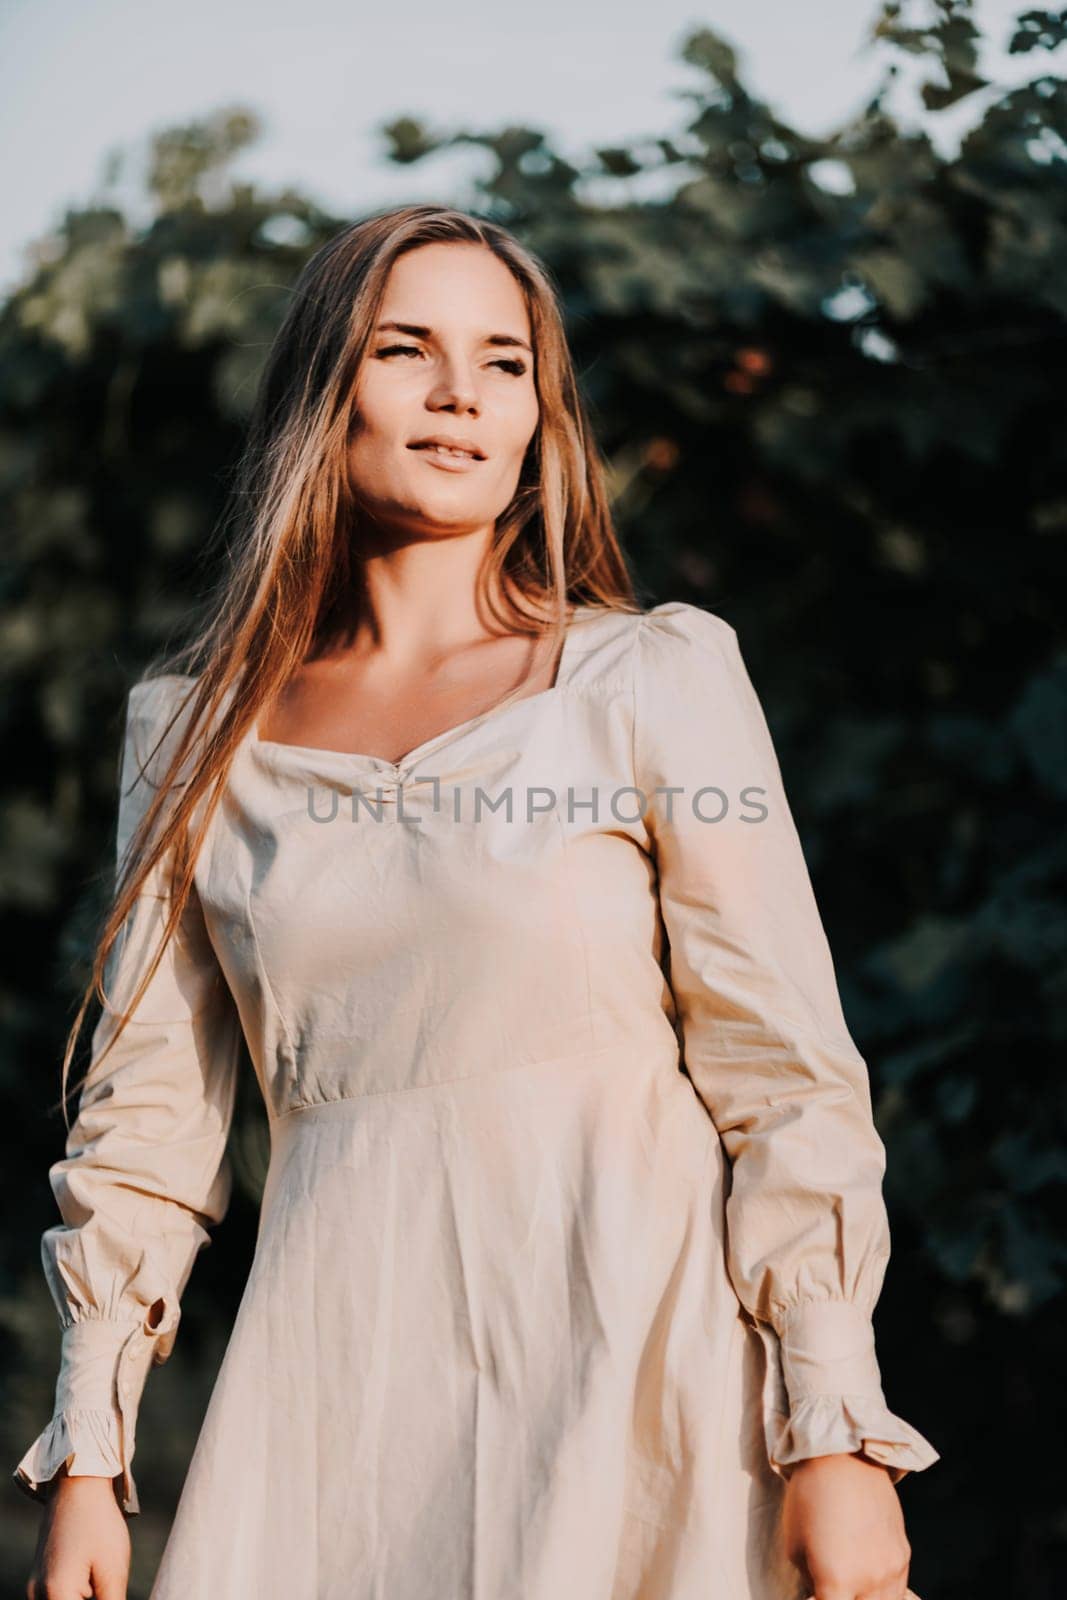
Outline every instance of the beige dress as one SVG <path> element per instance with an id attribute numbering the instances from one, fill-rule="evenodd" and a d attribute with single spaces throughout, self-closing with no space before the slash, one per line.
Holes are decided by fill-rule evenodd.
<path id="1" fill-rule="evenodd" d="M 232 1172 L 225 1151 L 239 1064 L 251 1059 L 270 1116 L 271 1154 L 255 1255 L 150 1600 L 791 1600 L 807 1591 L 782 1551 L 778 1522 L 788 1464 L 814 1454 L 863 1449 L 899 1477 L 939 1459 L 928 1441 L 886 1407 L 870 1324 L 890 1250 L 866 1068 L 845 1026 L 828 949 L 766 724 L 731 626 L 703 609 L 673 601 L 639 615 L 577 609 L 554 686 L 430 738 L 401 761 L 244 739 L 197 866 L 196 894 L 133 1023 L 84 1091 L 65 1157 L 50 1172 L 63 1221 L 43 1236 L 43 1262 L 64 1330 L 55 1415 L 15 1470 L 31 1495 L 66 1459 L 72 1472 L 121 1474 L 127 1512 L 139 1510 L 131 1468 L 138 1405 L 149 1366 L 169 1357 L 193 1260 L 227 1207 Z M 130 690 L 118 845 L 121 853 L 147 792 L 137 768 L 192 681 L 168 675 Z M 163 914 L 159 876 L 146 889 L 111 968 L 117 1003 L 131 991 Z"/>

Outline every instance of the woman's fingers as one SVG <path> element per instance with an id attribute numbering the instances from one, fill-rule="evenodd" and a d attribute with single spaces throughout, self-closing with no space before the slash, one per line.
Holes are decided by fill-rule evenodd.
<path id="1" fill-rule="evenodd" d="M 854 1595 L 846 1595 L 844 1589 L 821 1589 L 818 1594 L 808 1595 L 808 1600 L 897 1600 L 897 1595 L 887 1589 L 884 1595 L 882 1590 L 875 1590 L 874 1594 Z M 905 1589 L 899 1600 L 921 1600 L 921 1596 L 916 1594 L 914 1589 Z"/>
<path id="2" fill-rule="evenodd" d="M 95 1600 L 127 1600 L 127 1573 L 119 1567 L 103 1570 L 94 1570 L 92 1594 Z"/>

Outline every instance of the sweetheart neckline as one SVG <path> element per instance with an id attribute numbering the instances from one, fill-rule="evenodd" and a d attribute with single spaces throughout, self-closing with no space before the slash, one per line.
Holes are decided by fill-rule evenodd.
<path id="1" fill-rule="evenodd" d="M 572 643 L 579 615 L 590 608 L 575 605 L 567 625 L 553 683 L 546 688 L 503 705 L 498 703 L 418 743 L 396 761 L 366 752 L 340 750 L 335 748 L 303 745 L 261 738 L 259 734 L 259 718 L 252 723 L 247 740 L 248 748 L 267 759 L 273 754 L 291 753 L 294 758 L 305 757 L 318 761 L 334 759 L 351 763 L 369 763 L 376 768 L 399 774 L 416 762 L 428 751 L 450 739 L 458 737 L 469 729 L 498 715 L 503 716 L 519 707 L 559 696 L 566 686 Z"/>

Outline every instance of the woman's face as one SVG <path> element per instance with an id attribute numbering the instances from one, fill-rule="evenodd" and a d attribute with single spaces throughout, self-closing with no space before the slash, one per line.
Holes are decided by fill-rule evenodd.
<path id="1" fill-rule="evenodd" d="M 524 456 L 537 427 L 539 408 L 534 380 L 531 332 L 523 294 L 508 268 L 487 248 L 473 244 L 433 243 L 409 251 L 394 264 L 357 383 L 348 459 L 351 487 L 358 503 L 379 522 L 405 532 L 429 536 L 491 529 L 515 493 Z M 481 458 L 444 456 L 419 443 L 433 436 L 475 447 Z"/>

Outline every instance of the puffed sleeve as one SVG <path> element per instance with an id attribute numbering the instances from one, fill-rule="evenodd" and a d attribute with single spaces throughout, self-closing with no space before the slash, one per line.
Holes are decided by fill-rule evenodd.
<path id="1" fill-rule="evenodd" d="M 867 1068 L 846 1027 L 829 950 L 764 713 L 743 661 L 735 630 L 720 617 L 680 601 L 645 612 L 638 624 L 633 675 L 635 781 L 648 799 L 645 826 L 651 839 L 685 1066 L 721 1137 L 731 1170 L 726 1219 L 728 1267 L 737 1295 L 766 1352 L 763 1412 L 769 1463 L 783 1479 L 794 1463 L 816 1455 L 858 1452 L 888 1468 L 894 1482 L 939 1460 L 938 1452 L 910 1425 L 889 1411 L 883 1394 L 871 1320 L 891 1249 L 882 1191 L 886 1152 L 874 1126 Z"/>
<path id="2" fill-rule="evenodd" d="M 195 888 L 155 974 L 113 1050 L 101 1064 L 100 1056 L 158 945 L 168 908 L 164 865 L 149 876 L 110 954 L 104 987 L 115 1010 L 103 1009 L 91 1040 L 90 1062 L 64 1155 L 48 1172 L 62 1221 L 44 1233 L 41 1246 L 44 1273 L 58 1312 L 63 1335 L 53 1417 L 13 1471 L 16 1483 L 36 1500 L 65 1461 L 70 1475 L 121 1477 L 121 1504 L 129 1515 L 141 1510 L 131 1470 L 138 1410 L 149 1367 L 167 1361 L 175 1340 L 181 1296 L 197 1255 L 228 1207 L 233 1177 L 225 1148 L 231 1122 L 242 1036 L 236 1007 L 212 948 Z M 128 695 L 116 835 L 119 861 L 150 799 L 153 773 L 162 769 L 159 755 L 139 778 L 142 762 L 170 718 L 175 690 L 193 681 L 173 675 L 136 683 Z"/>

